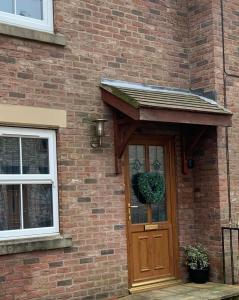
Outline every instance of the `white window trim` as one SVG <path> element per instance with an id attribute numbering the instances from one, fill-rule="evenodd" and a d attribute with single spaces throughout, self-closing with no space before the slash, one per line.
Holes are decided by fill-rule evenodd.
<path id="1" fill-rule="evenodd" d="M 43 20 L 40 20 L 23 16 L 13 14 L 1 11 L 0 12 L 0 23 L 10 24 L 11 25 L 41 31 L 52 33 L 53 33 L 53 1 L 51 0 L 43 0 Z"/>
<path id="2" fill-rule="evenodd" d="M 59 233 L 58 193 L 57 174 L 57 164 L 56 141 L 56 134 L 54 130 L 48 130 L 32 129 L 24 128 L 4 127 L 0 127 L 0 136 L 19 137 L 29 137 L 44 138 L 48 139 L 49 151 L 49 174 L 45 174 L 33 175 L 29 174 L 15 175 L 8 175 L 0 174 L 0 184 L 22 184 L 26 183 L 31 184 L 45 184 L 49 183 L 52 184 L 52 190 L 53 212 L 53 227 L 47 227 L 28 229 L 24 229 L 10 230 L 0 231 L 0 240 L 12 239 L 22 237 L 34 237 L 50 235 Z"/>

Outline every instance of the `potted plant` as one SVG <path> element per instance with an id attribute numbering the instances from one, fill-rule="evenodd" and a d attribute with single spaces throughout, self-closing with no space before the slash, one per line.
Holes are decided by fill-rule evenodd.
<path id="1" fill-rule="evenodd" d="M 186 266 L 188 266 L 189 273 L 189 277 L 190 281 L 197 283 L 204 283 L 208 281 L 209 279 L 209 259 L 207 250 L 200 244 L 198 244 L 194 246 L 189 245 L 184 248 L 185 252 L 186 264 Z"/>

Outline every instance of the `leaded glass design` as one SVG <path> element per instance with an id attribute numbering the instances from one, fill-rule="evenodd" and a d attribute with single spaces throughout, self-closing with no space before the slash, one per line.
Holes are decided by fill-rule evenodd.
<path id="1" fill-rule="evenodd" d="M 149 146 L 149 159 L 150 171 L 153 172 L 157 172 L 159 173 L 165 178 L 164 154 L 164 148 L 161 146 Z M 166 194 L 164 198 L 160 203 L 151 205 L 152 209 L 152 222 L 166 221 L 167 219 L 167 211 L 166 198 Z"/>

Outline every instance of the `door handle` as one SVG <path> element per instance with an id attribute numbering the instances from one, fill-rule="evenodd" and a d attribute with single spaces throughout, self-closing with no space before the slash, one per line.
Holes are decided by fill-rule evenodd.
<path id="1" fill-rule="evenodd" d="M 129 208 L 138 208 L 138 206 L 136 205 L 129 205 Z"/>

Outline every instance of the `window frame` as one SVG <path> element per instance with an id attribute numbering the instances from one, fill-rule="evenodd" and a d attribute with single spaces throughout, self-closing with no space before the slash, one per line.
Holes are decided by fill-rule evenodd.
<path id="1" fill-rule="evenodd" d="M 53 0 L 43 0 L 43 20 L 36 19 L 28 17 L 18 15 L 6 12 L 0 11 L 0 23 L 4 23 L 6 24 L 24 28 L 53 33 L 54 30 L 53 25 Z"/>
<path id="2" fill-rule="evenodd" d="M 11 137 L 34 138 L 43 138 L 48 139 L 49 168 L 49 174 L 0 174 L 0 185 L 8 185 L 35 184 L 52 184 L 52 197 L 53 219 L 53 227 L 44 227 L 25 229 L 20 229 L 8 230 L 0 231 L 0 240 L 13 239 L 19 238 L 50 235 L 59 234 L 59 220 L 58 197 L 57 168 L 56 136 L 56 132 L 52 130 L 30 129 L 26 128 L 0 127 L 0 136 L 5 137 Z M 20 169 L 22 169 L 22 162 L 20 157 Z M 23 214 L 22 207 L 20 213 Z M 21 147 L 21 143 L 19 143 L 19 147 Z M 21 198 L 21 204 L 23 201 Z"/>

